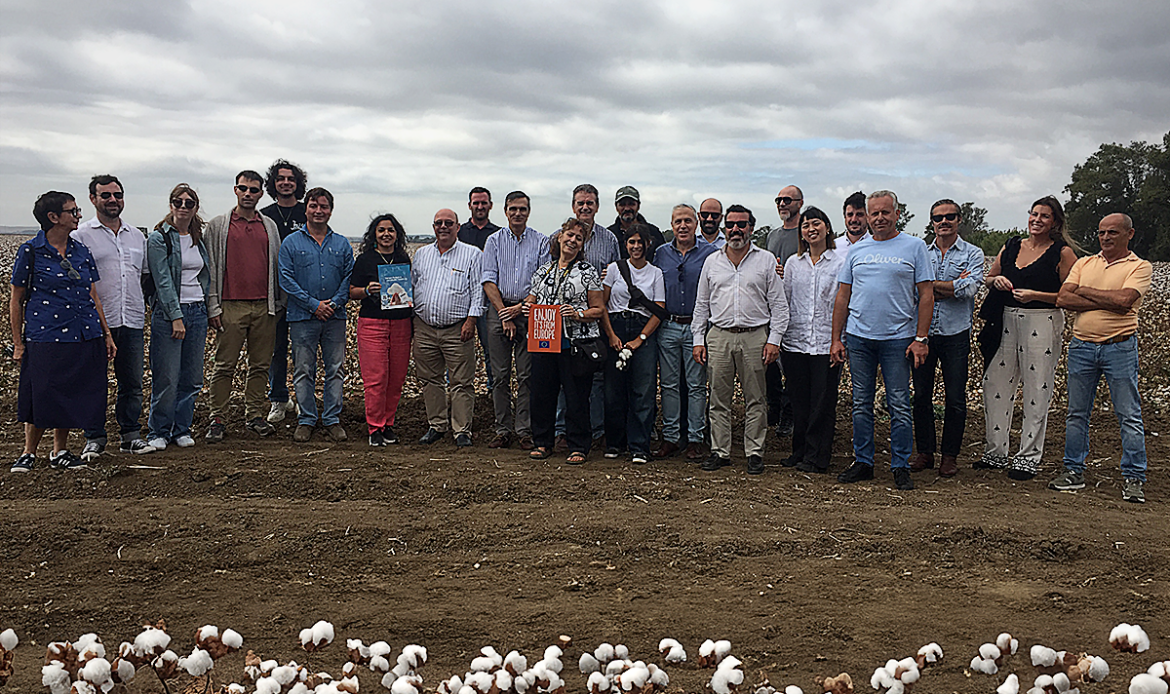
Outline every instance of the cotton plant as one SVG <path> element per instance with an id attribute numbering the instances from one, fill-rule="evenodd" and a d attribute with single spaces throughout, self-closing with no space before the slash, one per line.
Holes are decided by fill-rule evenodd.
<path id="1" fill-rule="evenodd" d="M 5 686 L 9 678 L 13 673 L 13 668 L 14 652 L 19 642 L 16 632 L 9 627 L 0 633 L 0 687 Z"/>
<path id="2" fill-rule="evenodd" d="M 658 648 L 665 661 L 670 664 L 677 664 L 686 662 L 687 656 L 685 649 L 680 642 L 672 638 L 664 638 L 658 643 Z"/>
<path id="3" fill-rule="evenodd" d="M 1146 672 L 1137 674 L 1131 679 L 1128 690 L 1128 694 L 1170 694 L 1170 660 L 1154 663 Z"/>
<path id="4" fill-rule="evenodd" d="M 989 675 L 997 674 L 1005 659 L 1011 655 L 1015 655 L 1018 649 L 1018 640 L 1014 638 L 1008 633 L 1001 633 L 994 643 L 985 643 L 980 646 L 978 653 L 971 662 L 969 667 L 971 671 Z"/>
<path id="5" fill-rule="evenodd" d="M 719 660 L 708 686 L 714 694 L 732 694 L 744 682 L 744 674 L 741 668 L 742 662 L 734 656 L 727 653 Z"/>
<path id="6" fill-rule="evenodd" d="M 299 634 L 301 645 L 304 650 L 311 653 L 321 650 L 329 646 L 335 638 L 335 630 L 331 623 L 322 620 L 317 622 L 311 627 L 302 629 Z"/>
<path id="7" fill-rule="evenodd" d="M 722 640 L 714 641 L 708 638 L 700 646 L 698 652 L 698 666 L 706 668 L 717 667 L 722 660 L 730 654 L 731 650 L 731 643 L 727 640 Z"/>
<path id="8" fill-rule="evenodd" d="M 888 694 L 903 694 L 908 691 L 919 681 L 921 674 L 916 659 L 911 657 L 899 660 L 891 659 L 887 661 L 885 665 L 875 669 L 870 681 L 871 686 L 874 690 Z"/>
<path id="9" fill-rule="evenodd" d="M 1111 645 L 1117 650 L 1122 652 L 1141 653 L 1149 649 L 1150 643 L 1148 635 L 1141 626 L 1122 623 L 1112 629 L 1109 638 Z"/>
<path id="10" fill-rule="evenodd" d="M 804 694 L 803 690 L 799 687 L 795 685 L 788 685 L 783 690 L 779 690 L 774 687 L 766 680 L 754 690 L 753 694 Z"/>

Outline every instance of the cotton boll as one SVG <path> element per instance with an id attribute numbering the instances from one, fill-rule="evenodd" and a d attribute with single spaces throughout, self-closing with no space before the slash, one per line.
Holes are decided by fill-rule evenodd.
<path id="1" fill-rule="evenodd" d="M 804 694 L 802 689 L 794 685 L 789 685 L 784 689 L 784 694 Z"/>
<path id="2" fill-rule="evenodd" d="M 440 683 L 436 690 L 436 694 L 457 694 L 463 686 L 462 682 L 458 676 L 452 676 L 450 679 Z"/>
<path id="3" fill-rule="evenodd" d="M 563 654 L 563 650 L 559 647 L 555 645 L 549 645 L 544 652 L 544 660 L 559 659 Z"/>
<path id="4" fill-rule="evenodd" d="M 888 689 L 893 686 L 895 680 L 893 674 L 885 667 L 879 667 L 872 673 L 870 682 L 871 686 L 874 690 Z"/>
<path id="5" fill-rule="evenodd" d="M 194 677 L 200 677 L 204 675 L 213 668 L 213 660 L 208 652 L 195 647 L 190 656 L 181 660 L 179 666 L 185 670 L 188 674 Z"/>
<path id="6" fill-rule="evenodd" d="M 51 694 L 65 694 L 69 691 L 71 682 L 70 676 L 61 663 L 56 660 L 42 667 L 42 685 L 50 689 Z"/>
<path id="7" fill-rule="evenodd" d="M 97 694 L 97 689 L 90 683 L 83 681 L 75 681 L 69 690 L 70 694 Z"/>
<path id="8" fill-rule="evenodd" d="M 211 625 L 206 625 L 196 630 L 196 640 L 199 641 L 214 637 L 219 638 L 219 631 L 217 626 Z"/>
<path id="9" fill-rule="evenodd" d="M 295 666 L 287 665 L 285 666 L 278 666 L 273 668 L 269 676 L 282 687 L 291 684 L 297 677 L 297 669 Z"/>
<path id="10" fill-rule="evenodd" d="M 402 660 L 401 655 L 398 661 L 394 667 L 389 672 L 396 677 L 400 677 L 410 673 L 411 669 L 407 663 Z"/>
<path id="11" fill-rule="evenodd" d="M 725 658 L 721 659 L 718 665 L 718 669 L 731 669 L 738 668 L 742 663 L 739 659 L 733 656 L 726 656 Z"/>
<path id="12" fill-rule="evenodd" d="M 675 664 L 685 662 L 687 658 L 686 652 L 681 643 L 674 639 L 670 638 L 664 638 L 659 643 L 658 648 L 667 663 Z"/>
<path id="13" fill-rule="evenodd" d="M 19 641 L 15 631 L 10 628 L 0 632 L 0 648 L 6 651 L 13 651 L 17 646 Z"/>
<path id="14" fill-rule="evenodd" d="M 1148 673 L 1142 673 L 1132 677 L 1127 694 L 1168 694 L 1170 691 L 1170 685 L 1166 681 Z"/>
<path id="15" fill-rule="evenodd" d="M 989 643 L 984 643 L 979 648 L 979 656 L 986 660 L 994 660 L 1002 656 L 1002 652 L 995 644 Z"/>
<path id="16" fill-rule="evenodd" d="M 389 661 L 384 657 L 380 655 L 375 656 L 370 656 L 368 666 L 371 671 L 376 672 L 388 672 L 391 668 Z"/>
<path id="17" fill-rule="evenodd" d="M 117 683 L 127 683 L 131 682 L 136 674 L 136 668 L 134 663 L 120 657 L 115 659 L 111 665 L 111 680 Z"/>
<path id="18" fill-rule="evenodd" d="M 715 663 L 717 664 L 730 654 L 732 646 L 729 640 L 719 640 L 714 643 L 714 649 Z"/>
<path id="19" fill-rule="evenodd" d="M 104 646 L 98 636 L 92 633 L 82 635 L 73 645 L 73 649 L 78 653 L 78 659 L 83 662 L 92 658 L 104 658 L 106 653 Z"/>
<path id="20" fill-rule="evenodd" d="M 472 659 L 470 666 L 471 671 L 476 672 L 491 672 L 497 666 L 492 658 L 484 656 L 480 656 Z"/>
<path id="21" fill-rule="evenodd" d="M 515 677 L 527 669 L 527 658 L 515 650 L 511 650 L 504 658 L 504 669 Z M 583 674 L 586 674 L 583 670 Z"/>
<path id="22" fill-rule="evenodd" d="M 221 641 L 224 645 L 233 650 L 241 649 L 243 640 L 241 635 L 233 629 L 228 628 L 224 630 L 220 638 Z"/>
<path id="23" fill-rule="evenodd" d="M 706 639 L 700 646 L 698 652 L 701 660 L 711 660 L 713 657 L 715 649 L 715 642 L 710 639 Z"/>
<path id="24" fill-rule="evenodd" d="M 78 673 L 79 677 L 95 685 L 101 685 L 109 680 L 111 676 L 111 666 L 109 662 L 102 657 L 89 659 Z"/>
<path id="25" fill-rule="evenodd" d="M 554 658 L 548 658 L 548 651 L 546 651 L 546 656 L 543 662 L 548 670 L 551 672 L 559 675 L 563 669 L 563 664 L 558 656 Z M 561 650 L 555 646 L 549 648 L 557 648 L 557 652 Z"/>
<path id="26" fill-rule="evenodd" d="M 615 677 L 627 669 L 629 665 L 626 661 L 620 660 L 613 660 L 605 665 L 605 674 L 611 678 Z"/>
<path id="27" fill-rule="evenodd" d="M 380 680 L 380 684 L 387 689 L 391 689 L 398 678 L 399 677 L 391 672 L 386 672 Z"/>
<path id="28" fill-rule="evenodd" d="M 611 682 L 606 676 L 599 672 L 595 671 L 589 675 L 587 682 L 587 688 L 591 694 L 602 694 L 611 690 Z"/>
<path id="29" fill-rule="evenodd" d="M 614 659 L 614 646 L 608 643 L 601 643 L 594 652 L 594 657 L 602 664 L 607 663 Z"/>
<path id="30" fill-rule="evenodd" d="M 422 688 L 422 678 L 416 675 L 408 675 L 398 678 L 393 682 L 390 688 L 391 694 L 421 694 Z"/>
<path id="31" fill-rule="evenodd" d="M 240 684 L 236 683 L 232 683 L 227 685 L 225 689 L 228 694 L 245 694 L 246 690 L 244 686 Z"/>
<path id="32" fill-rule="evenodd" d="M 1072 687 L 1071 682 L 1067 674 L 1063 673 L 1058 673 L 1052 676 L 1053 685 L 1057 690 L 1059 692 L 1066 692 Z"/>
<path id="33" fill-rule="evenodd" d="M 669 676 L 665 670 L 653 664 L 648 664 L 648 670 L 650 673 L 650 682 L 657 690 L 665 690 L 669 685 Z"/>
<path id="34" fill-rule="evenodd" d="M 281 684 L 271 677 L 263 677 L 255 682 L 255 694 L 279 694 L 282 688 Z"/>
<path id="35" fill-rule="evenodd" d="M 392 653 L 393 649 L 386 641 L 379 641 L 370 645 L 369 648 L 370 656 L 380 656 L 385 657 Z"/>
<path id="36" fill-rule="evenodd" d="M 482 672 L 469 673 L 464 679 L 464 685 L 470 686 L 481 694 L 488 694 L 494 683 L 494 678 L 490 673 Z"/>
<path id="37" fill-rule="evenodd" d="M 1149 638 L 1143 628 L 1137 625 L 1132 625 L 1126 634 L 1126 639 L 1131 647 L 1133 652 L 1138 653 L 1142 653 L 1149 649 L 1150 645 Z"/>
<path id="38" fill-rule="evenodd" d="M 343 692 L 347 694 L 358 694 L 359 690 L 359 682 L 356 676 L 343 678 L 337 685 L 337 690 L 339 693 Z"/>
<path id="39" fill-rule="evenodd" d="M 1010 633 L 1001 633 L 997 638 L 995 644 L 1004 655 L 1013 655 L 1017 652 L 1018 646 L 1018 640 L 1013 638 Z"/>
<path id="40" fill-rule="evenodd" d="M 1037 677 L 1034 681 L 1034 687 L 1040 688 L 1042 689 L 1055 686 L 1053 682 L 1053 676 L 1042 674 Z"/>
<path id="41" fill-rule="evenodd" d="M 579 660 L 579 670 L 583 675 L 587 675 L 601 671 L 600 670 L 600 663 L 594 656 L 588 653 L 583 653 Z"/>
<path id="42" fill-rule="evenodd" d="M 513 677 L 507 670 L 502 669 L 495 671 L 495 687 L 500 691 L 506 691 L 512 688 Z"/>
<path id="43" fill-rule="evenodd" d="M 490 658 L 492 660 L 496 667 L 501 667 L 503 663 L 503 657 L 491 646 L 484 646 L 480 652 L 482 656 Z"/>
<path id="44" fill-rule="evenodd" d="M 932 664 L 940 661 L 943 657 L 943 653 L 941 647 L 936 643 L 933 642 L 920 648 L 917 654 L 917 663 L 920 668 L 924 667 L 928 664 Z"/>
<path id="45" fill-rule="evenodd" d="M 628 659 L 629 653 L 627 646 L 622 644 L 614 645 L 614 657 L 618 659 Z"/>
<path id="46" fill-rule="evenodd" d="M 906 658 L 897 662 L 897 666 L 894 672 L 895 677 L 905 684 L 913 684 L 919 680 L 920 674 L 916 661 L 912 658 Z"/>
<path id="47" fill-rule="evenodd" d="M 1013 673 L 1009 675 L 1003 683 L 996 689 L 996 694 L 1019 694 L 1019 680 L 1017 675 Z"/>
<path id="48" fill-rule="evenodd" d="M 1095 656 L 1087 656 L 1078 663 L 1078 667 L 1084 681 L 1094 683 L 1103 681 L 1109 674 L 1109 665 L 1103 658 Z"/>
<path id="49" fill-rule="evenodd" d="M 742 684 L 744 677 L 744 673 L 740 670 L 729 668 L 721 668 L 716 670 L 713 675 L 709 687 L 717 694 L 730 694 L 735 690 L 738 685 Z"/>
<path id="50" fill-rule="evenodd" d="M 464 685 L 457 694 L 478 694 L 477 691 L 468 685 Z"/>
<path id="51" fill-rule="evenodd" d="M 554 673 L 549 672 L 547 685 L 543 687 L 543 691 L 551 693 L 559 690 L 563 690 L 564 686 L 564 682 Z"/>
<path id="52" fill-rule="evenodd" d="M 1154 677 L 1167 678 L 1170 674 L 1170 661 L 1162 661 L 1152 664 L 1146 673 L 1156 676 Z"/>
<path id="53" fill-rule="evenodd" d="M 971 662 L 970 666 L 969 666 L 972 671 L 990 675 L 995 675 L 998 671 L 998 667 L 994 660 L 989 660 L 976 656 Z"/>
<path id="54" fill-rule="evenodd" d="M 1030 650 L 1030 657 L 1033 666 L 1040 667 L 1050 667 L 1056 663 L 1057 659 L 1057 654 L 1055 650 L 1039 645 L 1034 645 Z"/>

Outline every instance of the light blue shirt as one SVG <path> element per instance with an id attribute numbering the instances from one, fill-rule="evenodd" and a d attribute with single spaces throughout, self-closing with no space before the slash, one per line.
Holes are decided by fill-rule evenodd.
<path id="1" fill-rule="evenodd" d="M 941 298 L 936 296 L 929 335 L 951 336 L 971 329 L 975 297 L 984 278 L 984 254 L 982 249 L 958 237 L 945 255 L 933 242 L 928 249 L 935 281 L 953 281 L 954 297 Z M 965 271 L 969 274 L 966 278 L 959 277 Z"/>
<path id="2" fill-rule="evenodd" d="M 482 260 L 482 283 L 495 283 L 506 306 L 517 304 L 530 294 L 532 276 L 536 269 L 550 260 L 549 238 L 530 227 L 526 227 L 519 240 L 509 227 L 503 227 L 489 236 L 485 243 Z"/>
<path id="3" fill-rule="evenodd" d="M 852 286 L 846 334 L 868 339 L 887 340 L 912 338 L 916 335 L 918 298 L 916 284 L 933 280 L 933 269 L 924 240 L 899 232 L 894 238 L 881 241 L 872 238 L 864 239 L 850 247 L 846 261 L 837 280 Z"/>
<path id="4" fill-rule="evenodd" d="M 287 293 L 289 298 L 285 320 L 292 322 L 314 319 L 314 313 L 321 301 L 330 301 L 335 309 L 331 319 L 346 320 L 345 306 L 349 296 L 349 281 L 354 262 L 354 254 L 350 242 L 344 237 L 329 230 L 320 245 L 304 227 L 300 227 L 282 242 L 278 255 L 279 286 Z"/>

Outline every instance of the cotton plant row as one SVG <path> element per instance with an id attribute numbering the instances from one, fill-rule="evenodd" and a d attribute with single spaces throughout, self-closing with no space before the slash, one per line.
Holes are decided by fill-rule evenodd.
<path id="1" fill-rule="evenodd" d="M 870 683 L 873 690 L 889 694 L 904 694 L 912 690 L 913 686 L 920 680 L 922 670 L 943 660 L 943 651 L 940 645 L 933 642 L 922 647 L 914 657 L 907 657 L 900 660 L 890 659 L 882 666 L 876 669 L 871 677 Z"/>
<path id="2" fill-rule="evenodd" d="M 1146 672 L 1136 675 L 1131 679 L 1128 691 L 1129 694 L 1168 694 L 1170 690 L 1170 660 L 1154 663 Z"/>

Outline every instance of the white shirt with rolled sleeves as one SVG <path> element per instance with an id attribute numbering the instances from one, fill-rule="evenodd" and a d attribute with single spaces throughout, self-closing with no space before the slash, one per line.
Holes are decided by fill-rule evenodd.
<path id="1" fill-rule="evenodd" d="M 768 325 L 769 336 L 766 343 L 779 346 L 789 323 L 789 311 L 782 280 L 776 273 L 776 257 L 768 251 L 752 245 L 737 268 L 727 257 L 728 246 L 707 257 L 700 275 L 695 309 L 692 324 L 694 346 L 704 346 L 708 322 L 720 328 L 748 328 Z"/>
<path id="2" fill-rule="evenodd" d="M 849 252 L 836 249 L 826 249 L 817 264 L 813 264 L 809 252 L 792 256 L 786 261 L 783 282 L 789 308 L 789 324 L 781 345 L 786 351 L 814 355 L 828 355 L 831 347 L 832 319 L 835 298 L 838 288 L 837 276 Z"/>
<path id="3" fill-rule="evenodd" d="M 142 275 L 146 272 L 146 236 L 138 229 L 122 221 L 117 233 L 106 227 L 96 217 L 81 224 L 70 236 L 86 246 L 93 256 L 101 278 L 95 285 L 109 328 L 120 328 L 143 329 L 145 324 L 145 306 L 141 282 Z"/>
<path id="4" fill-rule="evenodd" d="M 482 251 L 471 245 L 458 241 L 445 253 L 440 253 L 435 242 L 418 249 L 413 258 L 411 268 L 411 278 L 414 295 L 414 312 L 419 318 L 432 327 L 447 327 L 471 317 L 479 317 L 483 312 L 484 306 L 481 265 Z"/>

